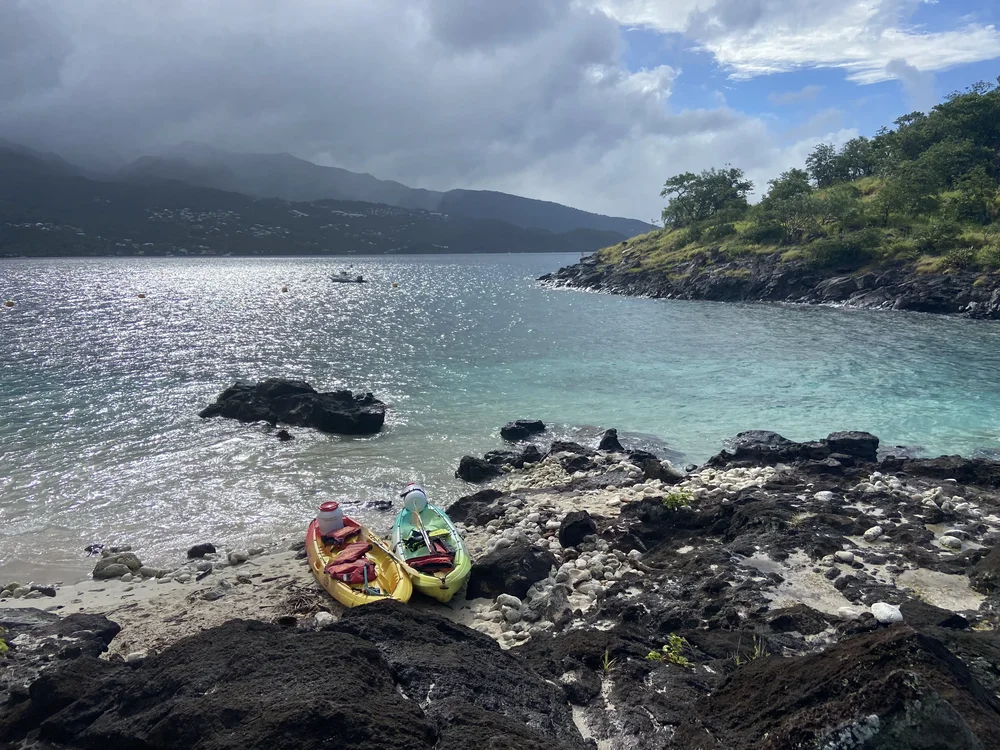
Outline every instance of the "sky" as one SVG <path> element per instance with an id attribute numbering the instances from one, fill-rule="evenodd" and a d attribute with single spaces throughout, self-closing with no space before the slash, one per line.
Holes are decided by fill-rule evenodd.
<path id="1" fill-rule="evenodd" d="M 946 94 L 1000 74 L 1000 4 L 989 0 L 286 0 L 0 0 L 0 137 L 94 165 L 115 165 L 190 140 L 236 151 L 282 152 L 418 187 L 492 189 L 558 202 L 601 213 L 651 220 L 660 215 L 662 183 L 673 174 L 733 164 L 744 169 L 762 192 L 769 178 L 798 165 L 818 142 L 841 143 L 859 134 L 870 135 L 903 113 L 930 108 Z"/>

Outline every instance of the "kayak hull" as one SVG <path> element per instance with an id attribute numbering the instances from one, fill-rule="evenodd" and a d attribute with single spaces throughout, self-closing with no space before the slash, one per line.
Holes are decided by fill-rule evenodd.
<path id="1" fill-rule="evenodd" d="M 324 542 L 320 536 L 317 521 L 313 520 L 308 527 L 306 537 L 306 552 L 310 567 L 319 584 L 335 599 L 347 608 L 389 599 L 405 603 L 411 598 L 413 587 L 408 574 L 403 565 L 389 550 L 389 545 L 363 526 L 358 526 L 359 532 L 348 541 L 367 541 L 373 546 L 365 555 L 376 567 L 376 578 L 369 583 L 378 588 L 380 594 L 366 593 L 363 585 L 345 583 L 330 576 L 325 569 L 339 553 L 339 549 Z"/>
<path id="2" fill-rule="evenodd" d="M 450 601 L 466 584 L 471 573 L 472 562 L 459 532 L 445 512 L 429 503 L 419 516 L 420 523 L 412 511 L 404 510 L 397 514 L 392 531 L 392 551 L 402 561 L 413 587 L 420 593 L 443 603 Z M 406 540 L 419 532 L 420 526 L 432 537 L 443 542 L 454 554 L 452 569 L 429 573 L 415 569 L 407 561 L 428 552 L 426 548 L 412 548 L 407 546 Z"/>

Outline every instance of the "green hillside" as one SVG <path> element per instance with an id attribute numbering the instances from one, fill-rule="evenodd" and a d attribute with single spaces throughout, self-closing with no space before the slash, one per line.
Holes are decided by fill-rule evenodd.
<path id="1" fill-rule="evenodd" d="M 755 187 L 737 166 L 671 176 L 660 195 L 669 200 L 662 216 L 665 228 L 599 251 L 599 265 L 625 266 L 629 272 L 661 273 L 668 277 L 682 276 L 692 267 L 726 266 L 724 273 L 750 275 L 745 263 L 756 257 L 825 273 L 850 272 L 886 266 L 901 267 L 920 273 L 974 272 L 992 276 L 1000 267 L 1000 86 L 978 83 L 965 91 L 952 94 L 928 113 L 915 112 L 896 119 L 893 128 L 883 128 L 872 138 L 858 137 L 837 148 L 823 143 L 810 154 L 802 168 L 789 170 L 770 182 L 762 200 L 754 206 L 747 199 Z"/>

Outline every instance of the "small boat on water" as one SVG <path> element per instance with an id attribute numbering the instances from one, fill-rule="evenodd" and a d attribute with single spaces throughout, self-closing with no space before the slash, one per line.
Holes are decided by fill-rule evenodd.
<path id="1" fill-rule="evenodd" d="M 358 275 L 355 277 L 348 276 L 346 271 L 341 271 L 339 276 L 330 276 L 331 281 L 339 283 L 366 283 L 362 275 Z"/>
<path id="2" fill-rule="evenodd" d="M 405 506 L 396 517 L 392 530 L 392 550 L 402 562 L 414 588 L 418 591 L 441 602 L 448 602 L 466 583 L 471 572 L 471 559 L 457 529 L 444 511 L 429 503 L 423 489 L 411 483 L 402 494 Z"/>
<path id="3" fill-rule="evenodd" d="M 364 526 L 342 514 L 337 503 L 329 502 L 320 506 L 320 515 L 309 524 L 306 537 L 306 552 L 311 569 L 318 582 L 338 601 L 347 608 L 378 601 L 392 599 L 406 603 L 412 595 L 412 586 L 408 573 L 386 543 Z"/>

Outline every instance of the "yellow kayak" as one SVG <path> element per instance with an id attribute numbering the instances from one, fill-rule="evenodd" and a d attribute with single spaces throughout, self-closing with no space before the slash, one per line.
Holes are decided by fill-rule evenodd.
<path id="1" fill-rule="evenodd" d="M 427 502 L 423 490 L 414 485 L 407 488 L 405 507 L 397 516 L 392 531 L 392 550 L 401 561 L 413 585 L 419 592 L 442 602 L 448 602 L 466 583 L 471 573 L 472 562 L 459 532 L 443 510 Z"/>
<path id="2" fill-rule="evenodd" d="M 412 595 L 412 584 L 400 561 L 391 553 L 387 544 L 363 526 L 344 516 L 344 527 L 336 540 L 326 541 L 319 534 L 318 522 L 314 519 L 307 529 L 306 550 L 311 569 L 317 580 L 334 598 L 348 608 L 377 601 L 392 599 L 406 603 Z"/>

